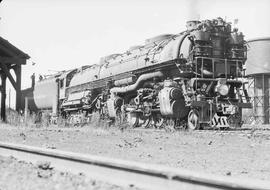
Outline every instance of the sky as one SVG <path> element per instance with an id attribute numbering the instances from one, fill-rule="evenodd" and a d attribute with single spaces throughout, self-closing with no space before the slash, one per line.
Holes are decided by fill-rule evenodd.
<path id="1" fill-rule="evenodd" d="M 145 39 L 153 37 L 162 34 L 174 34 L 185 30 L 185 24 L 187 20 L 202 19 L 212 19 L 217 17 L 221 17 L 231 22 L 235 19 L 239 20 L 237 26 L 244 34 L 247 39 L 270 36 L 270 23 L 267 21 L 270 16 L 270 0 L 151 0 L 37 0 L 3 0 L 0 6 L 0 35 L 17 47 L 32 57 L 23 68 L 23 76 L 22 88 L 30 87 L 30 76 L 32 73 L 41 74 L 51 74 L 55 71 L 66 70 L 92 64 L 97 63 L 101 57 L 114 53 L 119 53 L 124 52 L 131 46 L 144 44 Z"/>

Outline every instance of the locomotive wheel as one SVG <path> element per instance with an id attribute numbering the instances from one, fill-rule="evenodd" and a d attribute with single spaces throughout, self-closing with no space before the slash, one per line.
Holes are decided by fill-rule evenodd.
<path id="1" fill-rule="evenodd" d="M 157 116 L 153 117 L 153 121 L 154 125 L 155 128 L 159 129 L 163 128 L 165 123 L 165 119 L 160 115 L 155 115 Z"/>
<path id="2" fill-rule="evenodd" d="M 194 109 L 190 110 L 190 111 L 188 115 L 188 124 L 187 126 L 188 130 L 194 130 L 199 128 L 199 112 L 197 110 Z"/>
<path id="3" fill-rule="evenodd" d="M 243 124 L 242 121 L 241 115 L 238 113 L 228 116 L 227 120 L 230 127 L 233 128 L 241 128 L 242 124 Z"/>
<path id="4" fill-rule="evenodd" d="M 167 120 L 166 118 L 165 125 L 165 131 L 170 132 L 176 131 L 175 130 L 176 124 L 176 120 L 172 118 L 168 118 Z"/>
<path id="5" fill-rule="evenodd" d="M 138 127 L 139 119 L 138 114 L 133 112 L 129 112 L 127 115 L 127 119 L 130 126 L 134 128 Z"/>
<path id="6" fill-rule="evenodd" d="M 121 125 L 123 122 L 123 116 L 122 112 L 120 108 L 116 109 L 116 115 L 115 122 L 117 125 Z"/>
<path id="7" fill-rule="evenodd" d="M 145 128 L 149 128 L 151 119 L 150 118 L 149 116 L 142 116 L 141 118 L 140 116 L 140 120 L 139 118 L 140 122 L 139 126 Z"/>

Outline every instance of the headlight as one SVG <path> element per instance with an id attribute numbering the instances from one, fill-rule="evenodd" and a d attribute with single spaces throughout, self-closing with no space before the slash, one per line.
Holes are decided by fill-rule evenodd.
<path id="1" fill-rule="evenodd" d="M 222 84 L 221 84 L 217 86 L 216 89 L 216 90 L 220 95 L 225 96 L 229 93 L 229 89 L 228 85 Z"/>

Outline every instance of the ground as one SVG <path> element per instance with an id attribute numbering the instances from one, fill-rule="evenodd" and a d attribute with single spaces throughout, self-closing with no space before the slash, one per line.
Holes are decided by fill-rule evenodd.
<path id="1" fill-rule="evenodd" d="M 73 174 L 66 172 L 62 172 L 58 171 L 51 167 L 48 163 L 44 162 L 38 162 L 34 164 L 30 163 L 27 163 L 23 161 L 19 161 L 12 157 L 0 157 L 0 190 L 40 190 L 44 189 L 49 190 L 65 189 L 66 190 L 101 190 L 135 190 L 138 188 L 132 187 L 121 187 L 107 183 L 88 178 L 81 173 L 79 174 Z"/>
<path id="2" fill-rule="evenodd" d="M 110 157 L 130 160 L 148 163 L 160 164 L 174 167 L 215 174 L 244 178 L 252 178 L 266 180 L 270 180 L 270 130 L 253 130 L 228 132 L 212 131 L 182 131 L 171 133 L 162 131 L 146 130 L 138 130 L 130 129 L 122 130 L 115 128 L 110 128 L 87 126 L 80 128 L 70 128 L 48 127 L 37 128 L 35 127 L 11 127 L 7 125 L 3 125 L 0 129 L 0 141 L 19 143 L 29 145 L 69 151 Z"/>

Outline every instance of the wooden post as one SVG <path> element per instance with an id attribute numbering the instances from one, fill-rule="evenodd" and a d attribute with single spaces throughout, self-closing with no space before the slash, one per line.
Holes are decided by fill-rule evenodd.
<path id="1" fill-rule="evenodd" d="M 15 71 L 16 77 L 16 87 L 17 85 L 16 94 L 16 111 L 19 112 L 21 108 L 21 65 L 19 64 L 17 65 L 16 66 L 16 67 L 14 71 Z"/>
<path id="2" fill-rule="evenodd" d="M 25 111 L 24 109 L 25 122 L 27 121 L 28 113 L 28 97 L 25 97 Z"/>
<path id="3" fill-rule="evenodd" d="M 6 122 L 6 103 L 5 105 L 6 101 L 5 103 L 6 97 L 6 77 L 5 73 L 2 73 L 1 76 L 1 87 L 2 85 L 1 92 L 1 120 L 4 122 Z"/>

